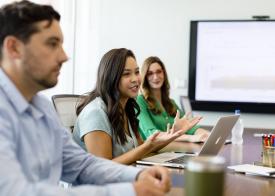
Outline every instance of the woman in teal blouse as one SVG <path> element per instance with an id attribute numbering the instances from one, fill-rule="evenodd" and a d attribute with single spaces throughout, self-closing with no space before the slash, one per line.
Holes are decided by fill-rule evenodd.
<path id="1" fill-rule="evenodd" d="M 167 124 L 173 124 L 177 111 L 180 111 L 180 116 L 184 116 L 184 114 L 179 108 L 173 99 L 169 98 L 169 93 L 170 87 L 166 70 L 164 65 L 162 61 L 157 57 L 152 56 L 146 59 L 143 64 L 141 71 L 142 82 L 141 85 L 141 89 L 142 95 L 137 96 L 137 101 L 140 107 L 141 111 L 138 117 L 139 121 L 139 131 L 144 140 L 157 131 L 165 132 L 166 130 Z M 209 133 L 208 131 L 196 126 L 189 130 L 183 135 L 176 140 L 181 141 L 204 141 L 208 137 Z"/>
<path id="2" fill-rule="evenodd" d="M 78 118 L 77 118 L 73 134 L 75 141 L 83 148 L 94 155 L 115 161 L 124 164 L 130 164 L 152 152 L 157 151 L 171 142 L 199 122 L 200 118 L 196 118 L 191 120 L 177 116 L 176 120 L 171 129 L 169 128 L 166 134 L 155 133 L 145 141 L 141 139 L 138 129 L 139 124 L 137 117 L 140 109 L 135 99 L 138 94 L 141 81 L 139 69 L 137 65 L 135 56 L 133 52 L 125 48 L 117 48 L 109 51 L 102 57 L 98 69 L 97 80 L 95 88 L 87 95 L 82 103 L 78 106 L 77 110 Z"/>

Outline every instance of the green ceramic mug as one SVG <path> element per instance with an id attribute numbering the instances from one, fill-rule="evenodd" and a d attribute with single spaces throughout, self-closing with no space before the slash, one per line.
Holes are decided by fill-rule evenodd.
<path id="1" fill-rule="evenodd" d="M 184 174 L 185 178 L 185 196 L 222 196 L 224 191 L 225 161 L 224 157 L 204 156 L 200 156 L 192 158 L 188 161 L 186 169 Z"/>

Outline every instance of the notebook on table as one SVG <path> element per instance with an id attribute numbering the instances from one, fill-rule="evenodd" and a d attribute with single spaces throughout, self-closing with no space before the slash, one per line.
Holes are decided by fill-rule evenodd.
<path id="1" fill-rule="evenodd" d="M 211 131 L 211 132 L 208 138 L 203 145 L 199 153 L 194 154 L 173 152 L 167 152 L 148 157 L 141 160 L 136 161 L 137 164 L 156 165 L 168 166 L 169 167 L 184 168 L 188 159 L 193 157 L 195 156 L 206 155 L 210 155 L 214 156 L 218 154 L 219 151 L 224 144 L 227 138 L 238 119 L 240 115 L 230 115 L 232 116 L 228 116 L 220 117 L 216 124 Z"/>
<path id="2" fill-rule="evenodd" d="M 264 176 L 275 177 L 275 168 L 260 166 L 249 164 L 241 164 L 243 165 L 228 166 L 228 168 L 234 170 L 236 172 L 248 174 L 255 175 L 260 175 Z"/>

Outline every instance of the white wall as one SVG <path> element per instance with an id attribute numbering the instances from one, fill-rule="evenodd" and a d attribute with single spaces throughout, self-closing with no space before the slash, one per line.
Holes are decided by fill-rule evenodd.
<path id="1" fill-rule="evenodd" d="M 167 67 L 172 89 L 172 96 L 177 99 L 179 94 L 187 94 L 188 69 L 189 47 L 189 26 L 190 20 L 205 19 L 250 19 L 254 15 L 268 15 L 272 18 L 275 18 L 275 0 L 178 0 L 99 0 L 100 6 L 98 21 L 99 27 L 98 34 L 98 58 L 102 56 L 105 52 L 112 48 L 125 47 L 133 50 L 136 55 L 139 64 L 141 65 L 143 60 L 150 55 L 157 55 L 163 60 Z M 267 115 L 245 114 L 243 115 L 245 127 L 251 127 L 274 128 L 275 124 L 271 121 L 275 119 L 275 115 Z M 222 113 L 208 113 L 202 112 L 205 117 L 202 123 L 208 125 L 213 124 Z"/>
<path id="2" fill-rule="evenodd" d="M 143 60 L 150 55 L 157 55 L 163 60 L 167 68 L 172 89 L 172 96 L 178 103 L 178 96 L 187 94 L 189 48 L 189 28 L 190 20 L 207 19 L 251 19 L 251 15 L 267 15 L 275 19 L 275 0 L 33 0 L 37 2 L 49 2 L 53 4 L 61 14 L 61 23 L 65 38 L 64 47 L 71 59 L 63 66 L 58 85 L 54 88 L 44 92 L 49 97 L 54 94 L 67 93 L 74 93 L 81 94 L 91 90 L 94 86 L 96 78 L 96 73 L 99 61 L 103 54 L 112 48 L 125 47 L 133 50 L 136 55 L 139 64 L 141 65 Z M 250 127 L 275 128 L 274 115 L 243 114 L 245 127 Z M 197 114 L 203 114 L 204 118 L 201 124 L 208 125 L 212 125 L 220 115 L 224 115 L 229 113 L 201 112 Z M 12 0 L 0 0 L 0 4 L 9 2 Z"/>
<path id="3" fill-rule="evenodd" d="M 162 59 L 168 68 L 171 84 L 175 89 L 177 80 L 181 80 L 180 84 L 186 84 L 188 76 L 189 40 L 189 28 L 190 20 L 203 19 L 251 19 L 251 15 L 269 15 L 275 18 L 275 0 L 183 0 L 101 0 L 101 7 L 99 21 L 99 50 L 101 54 L 112 48 L 119 47 L 126 47 L 132 49 L 136 55 L 140 65 L 144 59 L 150 55 L 157 55 Z"/>

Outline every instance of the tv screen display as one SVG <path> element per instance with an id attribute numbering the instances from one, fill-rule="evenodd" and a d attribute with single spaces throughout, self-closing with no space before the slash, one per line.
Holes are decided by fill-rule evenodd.
<path id="1" fill-rule="evenodd" d="M 275 21 L 270 20 L 264 21 L 245 20 L 231 21 L 191 21 L 190 52 L 189 77 L 189 84 L 188 93 L 192 106 L 196 110 L 225 111 L 233 111 L 236 109 L 246 112 L 275 113 Z"/>

